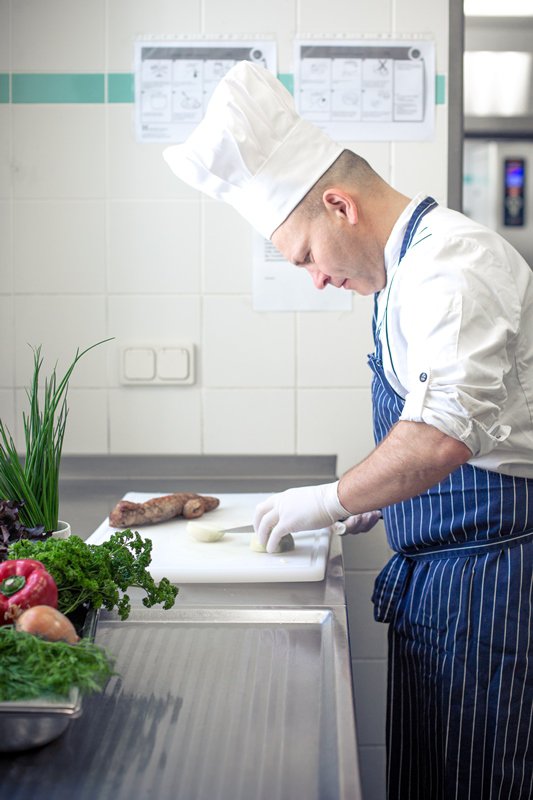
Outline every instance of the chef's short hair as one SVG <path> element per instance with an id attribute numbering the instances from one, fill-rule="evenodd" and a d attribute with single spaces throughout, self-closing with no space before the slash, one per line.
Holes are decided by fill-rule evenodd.
<path id="1" fill-rule="evenodd" d="M 366 192 L 377 189 L 380 184 L 385 187 L 385 182 L 363 157 L 350 150 L 345 149 L 319 179 L 295 208 L 292 213 L 301 212 L 306 220 L 313 219 L 325 210 L 322 198 L 325 191 L 333 185 L 342 186 L 348 189 L 357 190 L 362 196 Z"/>

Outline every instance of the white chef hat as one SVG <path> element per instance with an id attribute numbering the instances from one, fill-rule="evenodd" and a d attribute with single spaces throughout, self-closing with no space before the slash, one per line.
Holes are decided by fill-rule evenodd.
<path id="1" fill-rule="evenodd" d="M 321 130 L 296 113 L 292 96 L 268 70 L 243 60 L 231 68 L 215 89 L 203 119 L 184 143 L 166 148 L 162 154 L 174 173 L 185 182 L 211 196 L 228 202 L 265 237 L 269 238 L 344 149 Z"/>

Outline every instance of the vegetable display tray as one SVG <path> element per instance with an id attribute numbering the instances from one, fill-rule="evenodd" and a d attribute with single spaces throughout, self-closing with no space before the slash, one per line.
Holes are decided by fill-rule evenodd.
<path id="1" fill-rule="evenodd" d="M 78 689 L 74 688 L 66 698 L 51 699 L 43 696 L 22 701 L 0 702 L 0 752 L 11 752 L 30 749 L 49 743 L 65 732 L 71 720 L 80 716 L 82 712 L 82 698 Z M 82 637 L 94 638 L 99 613 L 91 609 L 87 614 L 83 628 Z"/>

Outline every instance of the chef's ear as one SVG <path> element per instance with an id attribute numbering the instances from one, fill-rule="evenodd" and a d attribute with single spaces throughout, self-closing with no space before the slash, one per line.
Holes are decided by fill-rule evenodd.
<path id="1" fill-rule="evenodd" d="M 358 221 L 358 210 L 354 199 L 351 194 L 339 188 L 332 187 L 323 192 L 322 199 L 327 211 L 334 214 L 336 216 L 345 218 L 350 224 L 355 225 Z"/>

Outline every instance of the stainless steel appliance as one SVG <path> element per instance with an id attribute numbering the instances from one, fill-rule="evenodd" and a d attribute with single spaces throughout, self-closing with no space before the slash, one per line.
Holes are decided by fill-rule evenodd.
<path id="1" fill-rule="evenodd" d="M 463 207 L 466 215 L 496 230 L 518 250 L 533 268 L 533 142 L 524 140 L 466 139 L 464 147 L 464 176 Z"/>
<path id="2" fill-rule="evenodd" d="M 465 5 L 464 118 L 463 210 L 468 216 L 496 230 L 515 246 L 533 268 L 533 15 L 530 1 L 501 4 L 469 0 Z"/>

